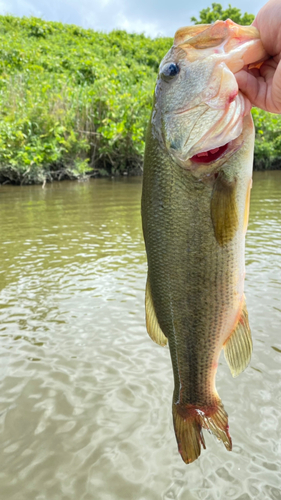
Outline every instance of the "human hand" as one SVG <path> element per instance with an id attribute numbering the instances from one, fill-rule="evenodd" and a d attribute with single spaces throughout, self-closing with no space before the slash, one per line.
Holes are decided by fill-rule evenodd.
<path id="1" fill-rule="evenodd" d="M 281 113 L 281 0 L 269 0 L 258 13 L 253 23 L 260 33 L 261 40 L 266 51 L 271 57 L 263 63 L 259 69 L 243 69 L 235 75 L 240 89 L 250 101 L 252 105 L 273 113 Z"/>

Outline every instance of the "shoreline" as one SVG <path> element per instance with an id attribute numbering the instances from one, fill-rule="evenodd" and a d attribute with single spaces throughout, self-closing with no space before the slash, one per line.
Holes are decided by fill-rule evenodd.
<path id="1" fill-rule="evenodd" d="M 41 170 L 37 175 L 28 176 L 19 172 L 14 168 L 7 167 L 7 168 L 0 170 L 0 186 L 9 185 L 17 186 L 30 185 L 45 185 L 46 183 L 59 182 L 66 180 L 80 181 L 87 180 L 91 178 L 109 178 L 128 177 L 143 176 L 142 167 L 137 167 L 122 171 L 113 171 L 102 169 L 89 170 L 82 174 L 78 174 L 72 171 L 72 169 L 67 167 L 62 167 L 58 169 Z M 281 170 L 281 159 L 278 158 L 270 162 L 266 159 L 258 159 L 254 160 L 253 171 L 270 171 Z"/>
<path id="2" fill-rule="evenodd" d="M 81 181 L 93 178 L 106 178 L 142 176 L 142 169 L 138 167 L 122 171 L 116 171 L 112 172 L 108 171 L 103 168 L 90 170 L 80 174 L 75 173 L 71 168 L 65 167 L 61 167 L 60 169 L 40 170 L 37 176 L 33 175 L 29 177 L 16 171 L 14 168 L 6 168 L 0 171 L 0 186 L 9 185 L 44 185 L 47 183 L 58 181 L 59 182 L 66 180 Z"/>

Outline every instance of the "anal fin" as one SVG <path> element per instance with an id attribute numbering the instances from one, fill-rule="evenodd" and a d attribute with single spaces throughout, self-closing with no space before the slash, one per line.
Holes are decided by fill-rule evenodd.
<path id="1" fill-rule="evenodd" d="M 231 373 L 233 377 L 237 377 L 241 372 L 245 370 L 250 361 L 251 357 L 252 349 L 252 341 L 250 328 L 248 318 L 248 314 L 246 306 L 245 299 L 244 300 L 240 317 L 235 329 L 227 340 L 224 345 L 224 355 L 227 362 L 229 366 Z"/>
<path id="2" fill-rule="evenodd" d="M 152 340 L 161 346 L 165 346 L 167 343 L 167 339 L 160 327 L 157 319 L 153 303 L 151 294 L 151 290 L 148 276 L 146 286 L 145 300 L 146 318 L 146 325 L 147 331 Z"/>

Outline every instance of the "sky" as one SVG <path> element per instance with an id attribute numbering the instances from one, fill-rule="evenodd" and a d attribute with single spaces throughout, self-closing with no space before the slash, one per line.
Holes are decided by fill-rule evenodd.
<path id="1" fill-rule="evenodd" d="M 46 20 L 57 21 L 108 32 L 114 29 L 124 29 L 130 32 L 144 33 L 150 36 L 173 36 L 178 27 L 189 25 L 191 16 L 198 16 L 200 9 L 210 6 L 213 0 L 108 0 L 0 0 L 0 14 L 12 14 L 18 16 L 32 16 L 41 17 Z M 215 0 L 226 8 L 229 2 L 234 6 L 240 8 L 244 12 L 256 14 L 266 0 L 245 0 L 225 1 Z"/>

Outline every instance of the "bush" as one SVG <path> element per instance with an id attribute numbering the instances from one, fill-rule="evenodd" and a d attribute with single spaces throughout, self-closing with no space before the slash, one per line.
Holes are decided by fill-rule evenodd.
<path id="1" fill-rule="evenodd" d="M 18 18 L 11 16 L 0 16 L 0 106 L 1 111 L 0 130 L 0 181 L 10 180 L 14 182 L 40 182 L 45 178 L 64 176 L 76 177 L 88 172 L 125 170 L 131 171 L 141 166 L 144 147 L 145 128 L 149 118 L 155 81 L 159 62 L 171 44 L 171 40 L 164 38 L 153 40 L 142 35 L 129 34 L 123 31 L 114 31 L 108 35 L 60 23 L 46 22 L 36 18 Z"/>
<path id="2" fill-rule="evenodd" d="M 273 115 L 253 107 L 252 113 L 256 129 L 255 152 L 254 166 L 256 170 L 261 170 L 273 168 L 281 168 L 281 115 Z"/>

